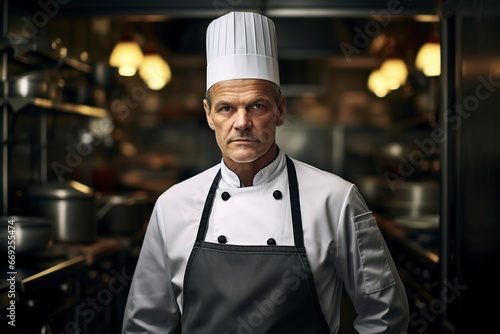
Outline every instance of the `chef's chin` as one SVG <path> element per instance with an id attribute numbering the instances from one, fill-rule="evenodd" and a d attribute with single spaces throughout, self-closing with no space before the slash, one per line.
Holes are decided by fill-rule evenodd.
<path id="1" fill-rule="evenodd" d="M 233 162 L 242 164 L 247 163 L 251 163 L 257 160 L 263 154 L 259 154 L 247 152 L 240 152 L 242 153 L 237 152 L 237 153 L 228 154 L 225 156 L 233 161 Z"/>
<path id="2" fill-rule="evenodd" d="M 275 158 L 275 154 L 270 151 L 272 144 L 268 145 L 264 143 L 260 142 L 254 142 L 250 143 L 240 144 L 233 143 L 227 146 L 223 152 L 225 159 L 229 158 L 232 162 L 240 164 L 250 164 L 262 160 L 259 164 L 263 163 L 266 164 L 270 162 Z M 268 162 L 264 162 L 265 159 Z"/>

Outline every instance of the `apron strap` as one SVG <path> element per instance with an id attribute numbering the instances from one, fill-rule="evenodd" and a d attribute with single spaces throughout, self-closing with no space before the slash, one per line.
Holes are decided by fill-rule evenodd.
<path id="1" fill-rule="evenodd" d="M 211 210 L 215 195 L 221 175 L 221 171 L 220 168 L 213 181 L 206 199 L 202 214 L 196 239 L 196 242 L 200 243 L 204 241 L 207 230 L 208 223 Z"/>
<path id="2" fill-rule="evenodd" d="M 287 167 L 289 188 L 292 218 L 293 230 L 295 245 L 298 248 L 303 248 L 304 246 L 303 232 L 301 216 L 300 203 L 298 185 L 296 170 L 294 164 L 290 158 L 286 156 Z"/>

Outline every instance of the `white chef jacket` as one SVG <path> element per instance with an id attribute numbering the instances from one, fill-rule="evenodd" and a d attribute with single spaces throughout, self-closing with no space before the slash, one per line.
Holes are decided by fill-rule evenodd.
<path id="1" fill-rule="evenodd" d="M 237 175 L 228 168 L 223 162 L 201 173 L 170 188 L 159 197 L 155 205 L 147 230 L 133 279 L 124 314 L 123 333 L 173 333 L 183 309 L 183 282 L 187 263 L 194 244 L 202 212 L 211 183 L 220 168 L 222 176 L 215 196 L 205 240 L 216 243 L 219 236 L 224 235 L 227 239 L 227 244 L 252 245 L 266 245 L 268 238 L 275 238 L 277 245 L 294 245 L 287 172 L 285 155 L 280 151 L 276 159 L 257 173 L 251 187 L 243 187 Z M 355 186 L 337 176 L 293 159 L 296 169 L 299 189 L 305 249 L 312 271 L 321 307 L 331 332 L 336 333 L 341 325 L 339 312 L 343 284 L 350 297 L 358 315 L 354 323 L 356 330 L 362 333 L 398 333 L 408 330 L 408 305 L 405 291 L 392 259 L 374 218 Z M 283 193 L 282 200 L 273 199 L 273 193 L 276 189 Z M 221 199 L 222 192 L 228 192 L 231 197 L 227 202 Z"/>

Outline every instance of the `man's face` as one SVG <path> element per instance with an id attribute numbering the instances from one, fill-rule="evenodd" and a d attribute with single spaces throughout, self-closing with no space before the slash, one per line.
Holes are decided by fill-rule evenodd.
<path id="1" fill-rule="evenodd" d="M 215 131 L 216 139 L 226 163 L 252 163 L 260 159 L 272 159 L 268 163 L 274 159 L 274 154 L 271 158 L 266 154 L 275 143 L 276 127 L 282 125 L 285 119 L 286 107 L 285 97 L 281 98 L 278 104 L 275 100 L 275 89 L 269 81 L 254 79 L 238 79 L 219 82 L 212 87 L 211 102 L 211 107 L 209 107 L 206 100 L 203 101 L 207 120 L 211 129 Z"/>

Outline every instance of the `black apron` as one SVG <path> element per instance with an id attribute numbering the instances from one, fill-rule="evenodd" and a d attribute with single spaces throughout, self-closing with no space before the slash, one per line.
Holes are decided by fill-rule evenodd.
<path id="1" fill-rule="evenodd" d="M 292 333 L 309 334 L 330 333 L 319 303 L 313 278 L 304 245 L 297 178 L 295 168 L 290 158 L 286 157 L 288 174 L 294 238 L 295 246 L 276 246 L 273 238 L 268 240 L 268 246 L 263 245 L 253 246 L 226 245 L 223 236 L 219 237 L 219 244 L 204 241 L 211 209 L 221 175 L 220 169 L 212 184 L 204 208 L 196 240 L 187 265 L 184 281 L 184 304 L 182 320 L 182 334 L 262 334 Z M 280 201 L 281 195 L 274 193 L 275 199 Z"/>

